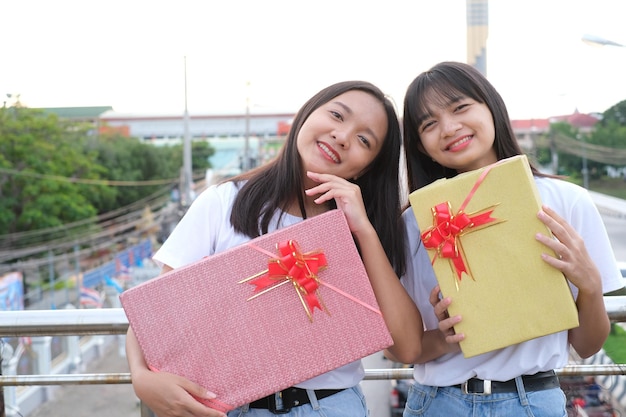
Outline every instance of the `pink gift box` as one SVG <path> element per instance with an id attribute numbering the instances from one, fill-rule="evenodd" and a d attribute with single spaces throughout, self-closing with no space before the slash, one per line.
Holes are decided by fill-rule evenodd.
<path id="1" fill-rule="evenodd" d="M 343 213 L 339 209 L 331 211 L 255 239 L 247 243 L 174 270 L 130 289 L 120 295 L 120 300 L 148 364 L 152 369 L 182 375 L 217 394 L 217 400 L 202 402 L 213 408 L 226 411 L 309 379 L 389 347 L 393 342 L 381 315 L 367 275 Z M 290 259 L 274 262 L 280 255 L 277 247 L 293 239 L 299 247 L 304 259 L 286 276 L 297 277 L 303 282 L 315 285 L 315 279 L 307 278 L 316 269 L 316 260 L 320 260 L 317 290 L 310 288 L 300 297 L 292 279 L 273 272 L 272 280 L 266 280 L 267 274 L 259 276 L 263 271 L 278 269 Z M 261 286 L 271 283 L 281 284 L 259 292 L 253 281 L 259 278 Z M 317 300 L 324 310 L 308 308 Z"/>

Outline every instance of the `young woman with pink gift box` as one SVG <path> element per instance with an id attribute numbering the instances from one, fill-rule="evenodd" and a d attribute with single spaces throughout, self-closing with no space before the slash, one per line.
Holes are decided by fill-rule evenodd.
<path id="1" fill-rule="evenodd" d="M 546 252 L 553 251 L 558 257 L 542 254 L 543 261 L 562 272 L 569 282 L 576 301 L 579 321 L 579 327 L 535 339 L 465 359 L 458 344 L 466 335 L 455 333 L 453 327 L 463 319 L 462 315 L 448 317 L 448 307 L 454 303 L 454 296 L 440 299 L 439 288 L 425 248 L 420 238 L 420 229 L 410 208 L 403 215 L 407 229 L 407 273 L 401 280 L 420 309 L 425 327 L 421 352 L 413 358 L 415 383 L 409 392 L 403 416 L 514 416 L 561 417 L 566 415 L 565 398 L 553 369 L 567 365 L 570 345 L 581 357 L 589 357 L 601 348 L 608 334 L 610 323 L 604 307 L 603 294 L 623 287 L 620 276 L 602 220 L 586 190 L 555 177 L 541 174 L 535 167 L 530 166 L 544 206 L 537 216 L 552 232 L 556 239 L 540 234 L 530 237 L 545 245 Z M 440 178 L 449 178 L 461 173 L 486 167 L 508 157 L 522 154 L 513 132 L 504 102 L 495 89 L 481 73 L 467 64 L 443 61 L 417 77 L 408 87 L 404 104 L 404 141 L 408 167 L 410 191 L 423 187 Z M 501 296 L 515 298 L 514 293 Z"/>
<path id="2" fill-rule="evenodd" d="M 413 350 L 420 345 L 420 333 L 411 329 L 422 328 L 419 312 L 398 279 L 404 267 L 400 214 L 399 162 L 402 142 L 399 123 L 392 103 L 378 88 L 367 82 L 351 81 L 332 85 L 322 90 L 306 102 L 296 116 L 281 153 L 276 159 L 265 165 L 208 189 L 198 196 L 174 231 L 154 257 L 167 271 L 189 264 L 209 255 L 223 251 L 262 235 L 336 208 L 343 211 L 360 252 L 379 306 L 395 343 Z M 228 412 L 228 416 L 262 417 L 277 414 L 288 416 L 368 416 L 368 411 L 359 384 L 364 374 L 361 362 L 356 361 L 340 368 Z M 131 327 L 127 339 L 127 351 L 135 393 L 159 416 L 225 416 L 222 412 L 207 407 L 194 398 L 214 399 L 216 395 L 181 376 L 149 371 Z M 242 363 L 241 367 L 254 366 L 252 357 L 250 363 Z M 401 358 L 407 353 L 392 349 Z"/>

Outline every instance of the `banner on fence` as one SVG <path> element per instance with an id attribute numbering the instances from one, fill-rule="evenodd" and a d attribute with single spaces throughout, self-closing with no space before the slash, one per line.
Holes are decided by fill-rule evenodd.
<path id="1" fill-rule="evenodd" d="M 7 274 L 0 276 L 0 311 L 15 311 L 24 309 L 23 277 L 21 272 L 12 272 Z"/>

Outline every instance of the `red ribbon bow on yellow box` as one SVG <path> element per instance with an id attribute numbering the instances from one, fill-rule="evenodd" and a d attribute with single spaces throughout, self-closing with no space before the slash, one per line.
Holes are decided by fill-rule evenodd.
<path id="1" fill-rule="evenodd" d="M 433 264 L 437 255 L 445 258 L 449 258 L 454 267 L 457 276 L 460 282 L 463 271 L 472 277 L 466 266 L 465 256 L 461 245 L 460 238 L 464 233 L 468 233 L 474 231 L 476 227 L 483 225 L 496 220 L 491 217 L 492 208 L 485 212 L 473 215 L 469 215 L 460 210 L 456 215 L 452 214 L 451 205 L 448 201 L 437 205 L 431 209 L 433 214 L 433 225 L 422 233 L 421 237 L 424 244 L 427 249 L 434 249 L 438 252 L 433 260 Z"/>
<path id="2" fill-rule="evenodd" d="M 427 229 L 421 234 L 421 238 L 426 248 L 437 252 L 432 261 L 433 265 L 438 256 L 449 259 L 451 266 L 460 282 L 464 272 L 474 279 L 469 269 L 462 246 L 460 238 L 465 234 L 478 230 L 480 226 L 496 224 L 501 221 L 490 216 L 495 207 L 493 206 L 473 214 L 463 212 L 467 206 L 486 176 L 496 163 L 485 168 L 455 215 L 452 211 L 451 203 L 448 201 L 438 204 L 431 208 L 433 219 L 433 225 Z"/>

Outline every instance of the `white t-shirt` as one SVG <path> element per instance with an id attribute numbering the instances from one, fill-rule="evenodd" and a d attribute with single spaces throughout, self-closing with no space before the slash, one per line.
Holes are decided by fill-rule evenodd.
<path id="1" fill-rule="evenodd" d="M 445 355 L 424 364 L 415 364 L 414 377 L 421 384 L 433 386 L 444 386 L 455 385 L 473 377 L 501 381 L 509 380 L 517 376 L 560 368 L 567 364 L 569 351 L 567 330 L 466 359 L 461 352 Z M 536 177 L 535 181 L 544 204 L 553 209 L 571 225 L 583 238 L 588 251 L 601 273 L 604 293 L 623 288 L 622 279 L 602 220 L 590 196 L 583 188 L 561 180 L 540 177 Z M 427 251 L 421 242 L 419 229 L 411 208 L 402 213 L 406 224 L 407 254 L 407 272 L 402 278 L 403 284 L 421 312 L 425 328 L 431 330 L 438 328 L 438 320 L 429 301 L 429 294 L 437 283 Z M 577 289 L 570 284 L 573 294 L 577 296 Z"/>
<path id="2" fill-rule="evenodd" d="M 227 182 L 223 184 L 211 186 L 200 194 L 193 202 L 174 230 L 154 256 L 154 260 L 161 264 L 176 268 L 189 264 L 208 256 L 242 244 L 251 240 L 248 236 L 235 232 L 230 222 L 232 205 L 237 194 L 238 189 L 233 182 Z M 309 389 L 337 389 L 348 388 L 356 385 L 363 379 L 364 371 L 361 361 L 356 361 L 337 369 L 321 375 L 297 385 L 299 387 Z M 277 224 L 278 212 L 269 224 L 268 232 L 300 222 L 303 218 L 284 213 L 281 218 L 280 224 Z"/>

